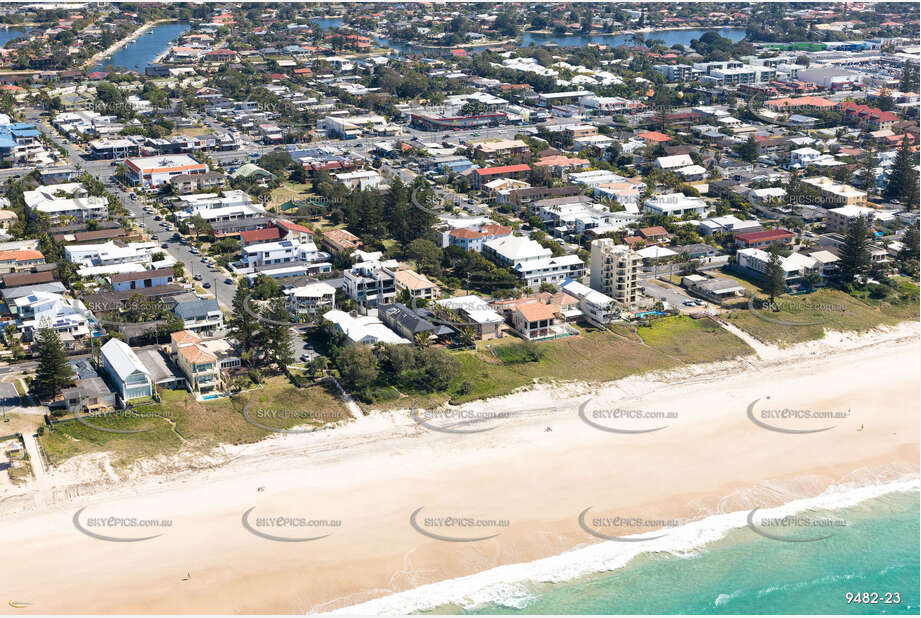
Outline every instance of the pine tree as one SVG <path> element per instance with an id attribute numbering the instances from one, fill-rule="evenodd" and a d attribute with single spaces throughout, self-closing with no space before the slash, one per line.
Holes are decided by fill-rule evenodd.
<path id="1" fill-rule="evenodd" d="M 251 290 L 244 279 L 236 289 L 232 304 L 232 312 L 228 324 L 228 333 L 231 338 L 236 339 L 242 352 L 242 359 L 248 363 L 253 358 L 256 350 L 257 337 L 259 329 L 258 310 L 255 306 L 251 297 Z"/>
<path id="2" fill-rule="evenodd" d="M 53 399 L 60 391 L 62 387 L 72 383 L 75 378 L 73 369 L 67 362 L 67 355 L 58 334 L 52 327 L 40 327 L 36 339 L 39 351 L 39 362 L 34 383 L 36 392 L 41 395 L 48 395 Z"/>
<path id="3" fill-rule="evenodd" d="M 899 90 L 902 92 L 917 92 L 919 85 L 919 72 L 906 61 L 903 66 L 903 70 L 899 85 Z"/>
<path id="4" fill-rule="evenodd" d="M 909 226 L 901 240 L 903 247 L 899 252 L 898 257 L 901 261 L 915 260 L 919 260 L 919 228 L 917 223 Z"/>
<path id="5" fill-rule="evenodd" d="M 913 157 L 910 149 L 910 145 L 907 134 L 903 139 L 890 173 L 889 181 L 885 190 L 884 194 L 887 199 L 898 199 L 904 203 L 908 202 L 909 195 L 912 189 L 912 180 L 917 181 L 917 175 L 913 169 Z"/>
<path id="6" fill-rule="evenodd" d="M 262 333 L 265 339 L 265 348 L 270 360 L 276 364 L 281 371 L 285 371 L 286 366 L 293 362 L 293 337 L 291 333 L 290 313 L 288 308 L 286 299 L 282 297 L 273 298 L 261 314 L 263 318 L 262 323 Z"/>
<path id="7" fill-rule="evenodd" d="M 869 267 L 870 259 L 868 245 L 868 232 L 865 219 L 857 216 L 849 225 L 840 257 L 840 266 L 842 282 L 851 283 L 857 277 L 866 273 Z"/>
<path id="8" fill-rule="evenodd" d="M 763 287 L 763 291 L 769 295 L 771 305 L 774 305 L 775 297 L 784 293 L 785 289 L 785 273 L 782 266 L 781 259 L 778 248 L 775 244 L 770 250 L 770 255 L 767 267 L 765 273 L 765 277 Z"/>

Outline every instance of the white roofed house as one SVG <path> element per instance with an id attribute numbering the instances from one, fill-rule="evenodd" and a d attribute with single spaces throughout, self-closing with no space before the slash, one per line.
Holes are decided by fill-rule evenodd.
<path id="1" fill-rule="evenodd" d="M 655 164 L 659 169 L 667 171 L 680 169 L 689 166 L 694 165 L 694 162 L 688 154 L 680 154 L 678 155 L 658 157 Z"/>
<path id="2" fill-rule="evenodd" d="M 559 284 L 568 279 L 577 279 L 584 275 L 585 265 L 577 255 L 568 255 L 553 257 L 551 250 L 528 238 L 513 236 L 508 236 L 487 241 L 483 245 L 483 255 L 501 266 L 510 268 L 528 287 L 538 286 L 543 283 Z"/>
<path id="3" fill-rule="evenodd" d="M 705 201 L 697 197 L 688 197 L 681 193 L 673 193 L 669 194 L 658 195 L 646 200 L 643 206 L 643 213 L 680 217 L 689 214 L 704 216 L 708 210 L 708 206 Z"/>
<path id="4" fill-rule="evenodd" d="M 602 327 L 619 317 L 619 308 L 617 302 L 612 298 L 577 281 L 570 280 L 565 282 L 560 286 L 563 291 L 579 299 L 579 308 L 582 312 L 584 318 L 594 325 Z"/>
<path id="5" fill-rule="evenodd" d="M 319 254 L 316 246 L 312 241 L 300 242 L 288 240 L 254 244 L 242 248 L 242 261 L 245 268 L 257 268 L 271 265 L 286 264 L 297 262 L 311 262 L 316 260 Z"/>
<path id="6" fill-rule="evenodd" d="M 832 272 L 837 262 L 834 255 L 826 251 L 811 255 L 793 253 L 788 256 L 780 258 L 780 264 L 784 274 L 784 279 L 786 287 L 791 289 L 801 287 L 804 282 L 804 278 L 812 272 L 823 277 L 827 276 Z M 738 265 L 757 278 L 765 278 L 771 255 L 762 249 L 748 248 L 737 251 Z"/>
<path id="7" fill-rule="evenodd" d="M 335 307 L 335 288 L 325 282 L 314 282 L 298 287 L 284 290 L 284 294 L 288 297 L 289 309 L 298 314 L 308 314 L 313 315 L 319 312 L 325 312 Z"/>
<path id="8" fill-rule="evenodd" d="M 335 179 L 344 184 L 350 189 L 355 189 L 364 190 L 377 188 L 380 185 L 382 178 L 376 171 L 370 170 L 361 170 L 359 171 L 334 174 Z"/>
<path id="9" fill-rule="evenodd" d="M 351 342 L 371 346 L 378 342 L 396 344 L 410 344 L 410 341 L 400 336 L 386 326 L 375 316 L 358 316 L 354 317 L 343 311 L 334 309 L 323 314 L 323 319 L 333 323 L 347 338 Z"/>
<path id="10" fill-rule="evenodd" d="M 42 186 L 23 193 L 24 202 L 29 209 L 46 213 L 52 222 L 57 222 L 68 219 L 81 223 L 91 220 L 105 219 L 108 215 L 108 202 L 106 198 L 101 196 L 90 196 L 82 183 L 64 183 L 60 184 Z"/>
<path id="11" fill-rule="evenodd" d="M 100 348 L 103 369 L 110 377 L 120 398 L 124 401 L 152 396 L 152 383 L 149 371 L 129 345 L 117 339 L 112 339 Z"/>

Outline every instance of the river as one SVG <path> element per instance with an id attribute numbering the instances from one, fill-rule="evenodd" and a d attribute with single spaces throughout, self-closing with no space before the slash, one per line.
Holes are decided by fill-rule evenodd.
<path id="1" fill-rule="evenodd" d="M 611 45 L 632 44 L 634 35 L 621 33 L 604 34 L 600 33 L 588 35 L 579 33 L 567 35 L 543 34 L 525 32 L 520 35 L 519 47 L 538 46 L 548 44 L 554 44 L 564 47 L 580 47 L 590 43 Z M 682 30 L 668 29 L 642 33 L 644 39 L 655 39 L 663 41 L 668 47 L 677 43 L 688 46 L 693 39 L 698 39 L 707 32 L 714 32 L 737 43 L 745 37 L 745 28 L 727 28 L 713 29 L 699 28 Z M 410 43 L 394 41 L 381 37 L 372 37 L 379 45 L 393 49 L 401 53 L 419 52 L 416 46 Z M 342 27 L 344 19 L 340 18 L 314 18 L 313 22 L 325 29 Z"/>
<path id="2" fill-rule="evenodd" d="M 162 54 L 166 51 L 174 40 L 190 29 L 189 23 L 164 23 L 156 26 L 118 50 L 111 56 L 101 61 L 93 70 L 98 71 L 109 65 L 139 72 L 143 72 L 146 67 L 151 65 Z"/>
<path id="3" fill-rule="evenodd" d="M 25 28 L 12 28 L 0 30 L 0 48 L 4 48 L 8 42 L 16 38 L 26 35 L 32 29 L 27 27 Z"/>

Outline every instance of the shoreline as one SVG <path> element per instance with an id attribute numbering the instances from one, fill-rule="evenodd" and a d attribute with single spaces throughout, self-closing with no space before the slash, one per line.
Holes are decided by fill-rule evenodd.
<path id="1" fill-rule="evenodd" d="M 142 36 L 148 31 L 159 25 L 166 23 L 177 23 L 176 20 L 170 19 L 158 20 L 146 23 L 127 37 L 118 41 L 105 50 L 96 53 L 81 65 L 81 69 L 87 70 L 104 59 L 113 55 L 121 48 L 135 41 Z"/>
<path id="2" fill-rule="evenodd" d="M 520 601 L 521 586 L 532 584 L 570 584 L 584 578 L 629 567 L 631 562 L 645 555 L 665 553 L 678 557 L 686 557 L 712 544 L 724 541 L 730 533 L 748 527 L 746 510 L 714 515 L 673 528 L 657 529 L 656 533 L 665 533 L 662 538 L 624 544 L 598 544 L 575 548 L 561 554 L 526 563 L 508 564 L 486 571 L 450 580 L 441 581 L 319 615 L 402 615 L 434 610 L 448 605 L 475 609 L 485 604 L 508 605 L 522 610 L 515 601 Z M 815 510 L 836 512 L 897 493 L 918 492 L 921 487 L 921 477 L 914 475 L 908 477 L 874 485 L 858 487 L 834 487 L 812 499 L 800 499 L 761 511 L 762 517 L 783 518 Z"/>
<path id="3" fill-rule="evenodd" d="M 621 379 L 615 383 L 542 385 L 511 396 L 466 404 L 463 409 L 513 413 L 493 430 L 471 435 L 452 435 L 424 430 L 400 412 L 376 413 L 335 430 L 273 439 L 227 450 L 232 462 L 210 469 L 109 487 L 65 488 L 52 502 L 3 517 L 8 549 L 30 547 L 8 585 L 12 595 L 36 603 L 29 611 L 199 613 L 330 611 L 499 567 L 555 557 L 578 548 L 605 546 L 576 525 L 576 515 L 588 505 L 604 513 L 695 521 L 756 506 L 766 508 L 816 496 L 839 484 L 870 486 L 918 472 L 918 323 L 860 335 L 830 334 L 823 341 L 797 345 L 781 356 L 762 360 L 756 357 Z M 746 403 L 770 394 L 779 405 L 855 411 L 833 431 L 792 437 L 758 429 L 744 416 Z M 589 428 L 574 412 L 587 395 L 619 405 L 680 412 L 668 430 L 636 436 L 615 436 Z M 168 517 L 177 525 L 156 539 L 140 543 L 106 543 L 80 535 L 70 521 L 81 506 L 96 514 L 119 513 Z M 446 543 L 426 538 L 407 525 L 410 512 L 423 505 L 427 512 L 509 519 L 512 525 L 497 538 L 475 543 Z M 253 537 L 240 527 L 241 514 L 254 506 L 263 514 L 339 519 L 344 526 L 320 541 L 306 543 L 277 543 Z M 37 583 L 50 559 L 72 575 L 50 592 Z M 882 407 L 873 388 L 882 380 L 890 394 Z M 99 564 L 98 573 L 87 579 L 79 564 Z M 195 578 L 180 584 L 180 571 Z"/>

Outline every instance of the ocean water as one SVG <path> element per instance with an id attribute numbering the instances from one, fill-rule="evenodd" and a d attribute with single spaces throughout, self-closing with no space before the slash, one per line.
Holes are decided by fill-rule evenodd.
<path id="1" fill-rule="evenodd" d="M 830 537 L 816 542 L 786 542 L 763 537 L 746 526 L 747 512 L 716 515 L 675 528 L 661 539 L 640 543 L 603 542 L 584 547 L 554 557 L 516 565 L 508 565 L 466 577 L 431 584 L 341 610 L 346 613 L 519 614 L 728 614 L 767 613 L 800 614 L 919 614 L 919 570 L 919 481 L 914 478 L 868 487 L 835 489 L 817 497 L 758 512 L 760 516 L 779 517 L 796 514 L 847 522 L 845 526 L 781 533 L 787 537 L 803 538 Z M 847 603 L 847 593 L 879 593 L 879 604 Z M 900 603 L 883 604 L 884 594 L 900 594 Z"/>

